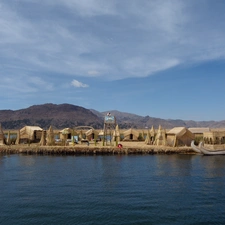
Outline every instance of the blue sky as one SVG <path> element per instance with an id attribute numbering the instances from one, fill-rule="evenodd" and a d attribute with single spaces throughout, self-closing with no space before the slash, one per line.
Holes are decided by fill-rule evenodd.
<path id="1" fill-rule="evenodd" d="M 225 12 L 225 0 L 153 0 L 44 0 L 0 0 L 0 88 L 1 92 L 0 109 L 9 109 L 16 110 L 39 104 L 50 103 L 60 104 L 67 103 L 101 111 L 117 110 L 147 116 L 169 119 L 179 119 L 200 121 L 205 120 L 225 120 Z"/>

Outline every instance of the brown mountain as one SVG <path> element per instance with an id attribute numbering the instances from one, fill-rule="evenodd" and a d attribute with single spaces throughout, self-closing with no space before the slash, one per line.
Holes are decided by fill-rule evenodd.
<path id="1" fill-rule="evenodd" d="M 69 104 L 58 104 L 60 105 L 52 104 L 46 104 L 42 105 L 35 105 L 25 109 L 15 110 L 16 111 L 10 110 L 0 110 L 0 122 L 4 129 L 19 129 L 26 125 L 39 126 L 47 130 L 51 124 L 55 129 L 59 129 L 67 127 L 86 126 L 91 126 L 95 128 L 103 128 L 103 121 L 89 110 L 82 107 L 77 106 Z"/>

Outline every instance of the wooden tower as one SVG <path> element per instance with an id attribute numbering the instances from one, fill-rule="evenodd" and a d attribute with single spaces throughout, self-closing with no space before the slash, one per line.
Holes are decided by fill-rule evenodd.
<path id="1" fill-rule="evenodd" d="M 113 145 L 113 134 L 115 133 L 116 125 L 116 119 L 115 117 L 110 114 L 112 113 L 107 113 L 107 114 L 104 119 L 104 133 L 103 142 L 103 146 L 109 145 L 109 146 Z"/>

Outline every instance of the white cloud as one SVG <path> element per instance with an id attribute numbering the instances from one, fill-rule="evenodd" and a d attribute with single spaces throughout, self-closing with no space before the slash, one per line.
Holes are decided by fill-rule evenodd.
<path id="1" fill-rule="evenodd" d="M 210 60 L 225 59 L 225 31 L 223 21 L 225 15 L 216 12 L 224 7 L 223 3 L 213 4 L 206 0 L 202 5 L 197 1 L 160 0 L 154 1 L 144 0 L 140 1 L 136 0 L 121 1 L 117 0 L 47 0 L 41 3 L 37 0 L 30 1 L 26 0 L 20 0 L 21 8 L 17 2 L 3 0 L 0 9 L 0 55 L 2 70 L 7 69 L 22 76 L 25 70 L 31 77 L 33 71 L 45 74 L 59 73 L 68 76 L 102 77 L 102 79 L 120 79 L 132 77 L 145 77 L 181 64 L 188 64 Z M 207 4 L 211 4 L 213 10 L 207 8 Z M 201 5 L 201 12 L 197 9 Z"/>
<path id="2" fill-rule="evenodd" d="M 88 85 L 83 83 L 78 81 L 79 80 L 73 80 L 71 83 L 72 86 L 80 88 L 86 88 L 90 86 Z"/>

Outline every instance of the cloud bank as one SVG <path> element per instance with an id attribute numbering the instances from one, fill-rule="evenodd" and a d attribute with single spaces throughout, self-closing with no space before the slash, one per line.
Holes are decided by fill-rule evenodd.
<path id="1" fill-rule="evenodd" d="M 180 0 L 158 0 L 154 1 L 144 0 L 107 0 L 48 0 L 41 2 L 37 0 L 2 0 L 0 6 L 0 58 L 1 62 L 0 69 L 1 76 L 18 76 L 22 79 L 27 77 L 39 76 L 39 82 L 36 78 L 37 88 L 41 81 L 53 74 L 62 74 L 66 77 L 95 77 L 114 80 L 136 77 L 146 77 L 179 65 L 188 65 L 213 60 L 225 60 L 225 40 L 224 15 L 225 5 L 224 1 L 213 2 L 209 0 L 190 1 Z M 74 80 L 73 85 L 77 87 L 83 84 Z M 53 83 L 47 88 L 52 88 L 57 84 Z"/>

